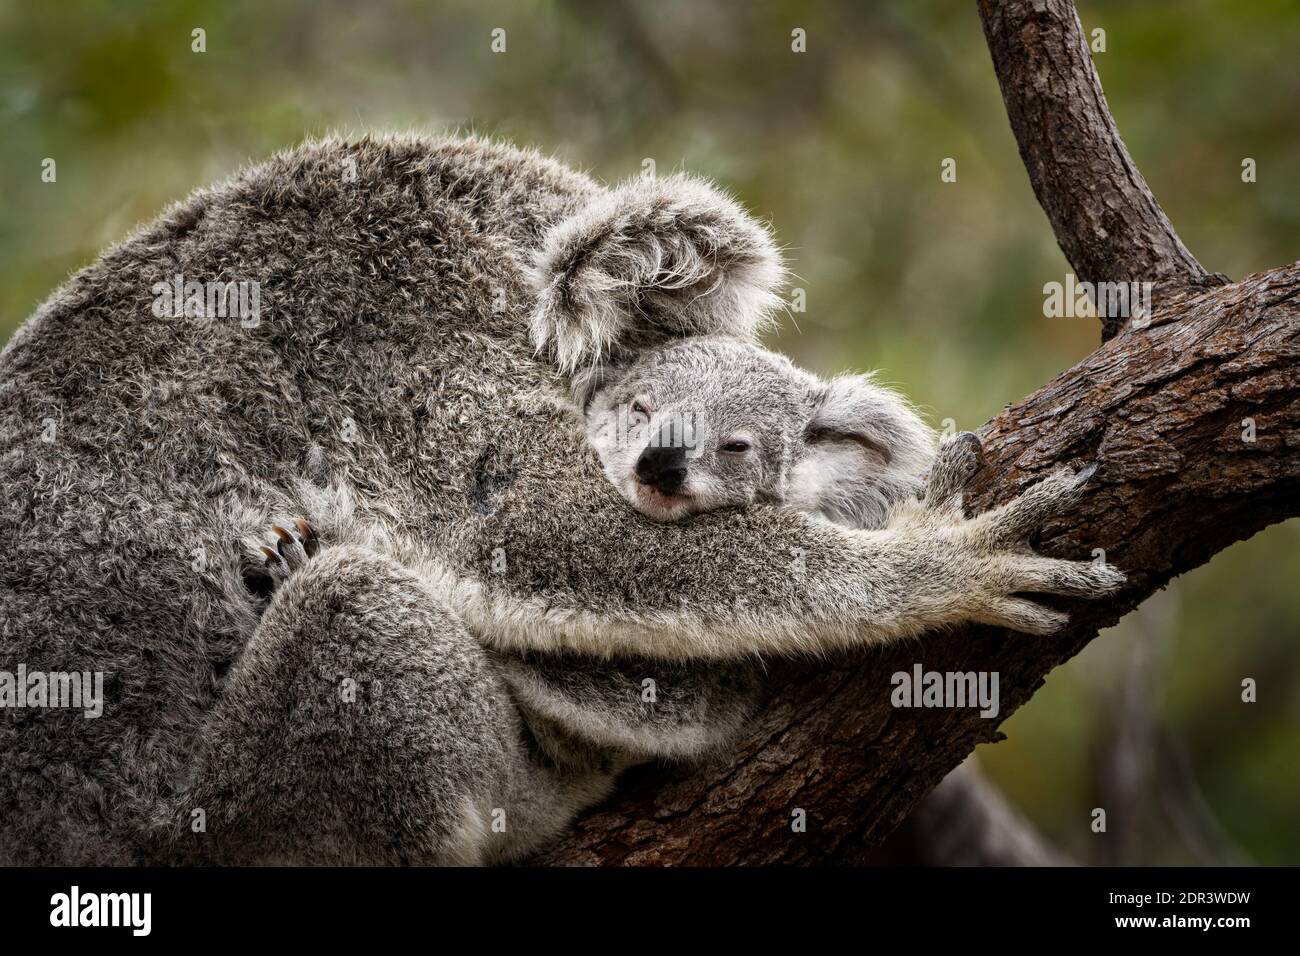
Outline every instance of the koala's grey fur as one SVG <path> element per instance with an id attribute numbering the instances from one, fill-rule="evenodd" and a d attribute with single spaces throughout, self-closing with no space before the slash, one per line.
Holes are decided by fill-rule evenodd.
<path id="1" fill-rule="evenodd" d="M 784 357 L 743 341 L 714 336 L 693 338 L 648 351 L 625 367 L 607 367 L 585 406 L 588 437 L 600 457 L 607 478 L 634 507 L 656 520 L 673 521 L 719 508 L 763 503 L 778 504 L 854 528 L 880 528 L 896 504 L 919 495 L 932 460 L 934 439 L 929 428 L 899 395 L 874 383 L 869 375 L 844 375 L 827 382 L 799 368 Z M 650 447 L 680 447 L 685 458 L 686 484 L 669 496 L 645 484 L 635 476 L 637 460 Z M 746 450 L 740 453 L 725 450 L 733 440 L 742 440 Z"/>
<path id="2" fill-rule="evenodd" d="M 676 336 L 722 334 L 750 340 L 772 302 L 780 264 L 768 234 L 726 197 L 691 179 L 607 189 L 539 155 L 477 140 L 405 138 L 312 142 L 192 196 L 73 277 L 18 331 L 0 361 L 0 669 L 106 672 L 104 716 L 54 709 L 0 710 L 0 860 L 11 863 L 280 862 L 486 862 L 517 859 L 558 833 L 578 810 L 601 798 L 622 766 L 652 756 L 692 757 L 720 743 L 754 705 L 753 657 L 858 646 L 969 619 L 1046 633 L 1063 618 L 1014 592 L 1102 593 L 1122 580 L 1112 569 L 1037 558 L 1017 543 L 1049 511 L 1080 492 L 1068 473 L 1046 480 L 1008 508 L 963 521 L 959 489 L 971 467 L 960 444 L 941 452 L 926 502 L 904 502 L 881 531 L 850 531 L 771 507 L 714 513 L 679 525 L 653 524 L 609 488 L 566 394 L 602 359 L 661 345 Z M 153 287 L 179 275 L 190 281 L 259 281 L 262 320 L 155 318 Z M 324 546 L 279 577 L 268 601 L 252 585 L 271 525 L 305 516 Z"/>

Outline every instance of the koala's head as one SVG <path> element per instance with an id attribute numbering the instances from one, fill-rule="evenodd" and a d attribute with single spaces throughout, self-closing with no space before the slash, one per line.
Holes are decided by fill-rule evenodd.
<path id="1" fill-rule="evenodd" d="M 672 521 L 724 507 L 763 503 L 781 504 L 854 527 L 879 527 L 892 503 L 917 492 L 934 450 L 931 431 L 900 396 L 871 382 L 870 376 L 844 376 L 827 382 L 801 370 L 780 355 L 731 339 L 699 338 L 653 350 L 620 367 L 602 370 L 599 379 L 582 388 L 589 440 L 600 457 L 607 478 L 634 507 L 655 520 Z"/>

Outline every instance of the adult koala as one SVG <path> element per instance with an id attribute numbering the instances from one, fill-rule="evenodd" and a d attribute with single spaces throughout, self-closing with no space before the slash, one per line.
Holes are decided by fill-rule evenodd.
<path id="1" fill-rule="evenodd" d="M 854 646 L 969 618 L 1046 632 L 1061 619 L 1013 592 L 1100 593 L 1120 579 L 1110 570 L 1038 558 L 1014 544 L 1049 508 L 1078 493 L 1073 476 L 1046 480 L 1009 508 L 965 522 L 957 502 L 972 450 L 959 442 L 941 460 L 927 498 L 879 532 L 848 531 L 761 506 L 663 527 L 634 512 L 605 481 L 565 393 L 599 358 L 633 354 L 676 336 L 706 333 L 750 338 L 771 306 L 781 267 L 768 235 L 725 197 L 686 177 L 606 189 L 538 155 L 476 140 L 397 138 L 307 144 L 188 199 L 75 276 L 35 314 L 0 356 L 0 668 L 106 674 L 104 716 L 89 720 L 73 709 L 6 709 L 0 717 L 0 858 L 7 862 L 474 862 L 516 859 L 557 833 L 578 809 L 602 797 L 619 768 L 655 755 L 694 756 L 739 726 L 757 690 L 744 661 L 758 655 Z M 197 298 L 174 319 L 158 298 L 187 283 L 256 282 L 258 315 L 208 319 Z M 303 515 L 301 545 L 287 531 L 273 560 L 261 557 L 269 528 Z M 657 681 L 657 701 L 641 701 L 644 677 Z"/>

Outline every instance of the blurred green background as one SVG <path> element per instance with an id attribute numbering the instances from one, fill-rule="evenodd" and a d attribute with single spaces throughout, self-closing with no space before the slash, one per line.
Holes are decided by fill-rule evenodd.
<path id="1" fill-rule="evenodd" d="M 713 176 L 774 225 L 808 301 L 771 343 L 817 371 L 881 367 L 938 421 L 972 429 L 1086 354 L 1099 342 L 1096 320 L 1043 318 L 1043 283 L 1063 280 L 1067 266 L 1033 197 L 1010 134 L 973 2 L 722 3 L 681 0 L 666 3 L 132 2 L 0 3 L 0 165 L 6 190 L 0 213 L 0 343 L 64 277 L 172 201 L 280 148 L 328 131 L 469 129 L 537 146 L 610 182 L 639 172 L 648 157 L 661 173 L 682 168 Z M 1048 837 L 1083 861 L 1300 863 L 1300 535 L 1291 521 L 1217 556 L 1051 675 L 1044 689 L 1003 727 L 1010 740 L 980 749 L 989 773 Z M 1104 28 L 1107 50 L 1094 56 L 1116 119 L 1134 157 L 1189 247 L 1207 267 L 1238 278 L 1300 256 L 1299 5 L 1292 0 L 1125 2 L 1081 2 L 1084 29 Z M 1124 784 L 1132 717 L 1143 730 L 1146 777 Z M 1111 806 L 1111 834 L 1091 834 L 1089 810 Z M 1259 703 L 1240 702 L 1241 678 L 1259 681 Z M 1244 157 L 1257 160 L 1258 182 L 1241 182 Z M 791 30 L 806 30 L 807 53 L 791 52 Z M 957 182 L 940 182 L 943 159 L 956 159 Z M 44 158 L 57 160 L 57 182 L 41 182 Z M 191 51 L 193 29 L 206 30 L 206 53 Z M 491 52 L 493 29 L 505 29 L 506 52 Z"/>

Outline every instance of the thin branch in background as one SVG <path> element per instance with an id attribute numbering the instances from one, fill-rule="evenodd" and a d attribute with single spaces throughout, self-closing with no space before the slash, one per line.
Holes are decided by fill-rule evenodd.
<path id="1" fill-rule="evenodd" d="M 1113 736 L 1099 771 L 1098 788 L 1110 822 L 1109 837 L 1098 844 L 1102 863 L 1131 865 L 1152 861 L 1152 836 L 1163 822 L 1191 855 L 1202 865 L 1251 865 L 1251 859 L 1224 829 L 1197 784 L 1185 746 L 1170 730 L 1161 712 L 1162 679 L 1177 631 L 1176 626 L 1182 604 L 1178 590 L 1172 589 L 1143 605 L 1134 614 L 1137 632 L 1120 692 L 1118 706 L 1111 709 L 1106 701 L 1099 701 L 1099 710 L 1117 713 Z"/>
<path id="2" fill-rule="evenodd" d="M 1080 279 L 1090 282 L 1149 281 L 1168 288 L 1222 285 L 1229 281 L 1224 275 L 1208 272 L 1185 247 L 1130 155 L 1109 110 L 1079 16 L 1071 0 L 979 0 L 979 13 L 1010 122 L 1035 195 L 1048 217 L 1060 247 Z M 1104 324 L 1105 339 L 1120 330 L 1113 317 Z"/>
<path id="3" fill-rule="evenodd" d="M 973 755 L 947 777 L 922 803 L 909 822 L 919 862 L 937 866 L 1073 866 L 1077 862 L 1047 841 L 1037 829 L 982 772 L 977 758 Z"/>
<path id="4" fill-rule="evenodd" d="M 1156 759 L 1161 675 L 1179 604 L 1177 592 L 1171 589 L 1147 601 L 1133 613 L 1135 635 L 1119 678 L 1118 700 L 1098 700 L 1097 711 L 1110 717 L 1103 734 L 1108 740 L 1098 757 L 1097 786 L 1099 805 L 1107 812 L 1107 832 L 1096 844 L 1097 862 L 1106 865 L 1132 865 L 1141 861 L 1143 836 L 1149 815 Z"/>
<path id="5" fill-rule="evenodd" d="M 1185 746 L 1165 728 L 1160 728 L 1158 758 L 1159 791 L 1161 804 L 1167 817 L 1184 844 L 1203 864 L 1218 866 L 1247 866 L 1255 863 L 1225 829 L 1210 806 L 1197 782 Z"/>

